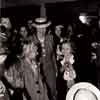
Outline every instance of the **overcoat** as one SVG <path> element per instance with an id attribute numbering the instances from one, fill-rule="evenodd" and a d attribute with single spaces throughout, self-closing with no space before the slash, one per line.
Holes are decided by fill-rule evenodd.
<path id="1" fill-rule="evenodd" d="M 41 68 L 43 75 L 45 78 L 45 80 L 47 84 L 50 96 L 48 97 L 51 97 L 50 100 L 56 100 L 56 73 L 57 69 L 55 56 L 54 49 L 54 44 L 53 37 L 51 33 L 47 33 L 45 37 L 44 44 L 44 48 L 43 48 L 45 51 L 45 55 L 46 56 L 42 55 L 41 54 L 40 61 L 42 65 L 42 68 Z M 38 39 L 36 34 L 33 35 L 33 40 L 36 44 L 40 44 L 40 43 L 39 39 Z"/>

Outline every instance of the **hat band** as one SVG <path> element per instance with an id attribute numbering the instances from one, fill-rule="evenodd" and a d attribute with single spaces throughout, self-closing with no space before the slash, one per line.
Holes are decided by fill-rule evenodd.
<path id="1" fill-rule="evenodd" d="M 47 24 L 49 22 L 47 21 L 43 22 L 33 22 L 38 25 Z"/>
<path id="2" fill-rule="evenodd" d="M 47 27 L 51 25 L 51 24 L 50 20 L 49 22 L 45 23 L 47 22 L 43 23 L 38 24 L 40 23 L 37 24 L 35 23 L 31 24 L 34 26 L 32 27 L 41 28 Z"/>

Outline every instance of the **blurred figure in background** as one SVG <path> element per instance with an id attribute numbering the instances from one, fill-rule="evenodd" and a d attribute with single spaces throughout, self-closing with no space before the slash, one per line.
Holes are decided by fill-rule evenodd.
<path id="1" fill-rule="evenodd" d="M 55 32 L 54 37 L 55 43 L 56 45 L 63 41 L 62 35 L 63 33 L 64 26 L 62 25 L 58 25 L 56 27 L 55 25 L 55 30 L 54 34 Z"/>
<path id="2" fill-rule="evenodd" d="M 35 34 L 36 29 L 34 28 L 32 24 L 33 24 L 33 20 L 32 19 L 28 19 L 27 24 L 28 35 L 26 36 L 28 36 L 28 40 L 33 41 L 33 34 Z"/>
<path id="3" fill-rule="evenodd" d="M 22 41 L 26 41 L 27 39 L 28 31 L 26 27 L 25 26 L 21 26 L 19 30 L 19 35 L 20 33 L 21 39 Z"/>
<path id="4" fill-rule="evenodd" d="M 30 18 L 27 22 L 27 24 L 29 31 L 31 31 L 33 27 L 32 24 L 33 24 L 33 20 L 31 19 Z"/>
<path id="5" fill-rule="evenodd" d="M 62 54 L 60 50 L 60 45 L 62 41 L 63 43 L 64 37 L 62 37 L 64 33 L 64 26 L 59 24 L 60 25 L 55 26 L 54 34 L 53 35 L 55 45 L 55 49 L 54 47 L 56 56 L 57 64 L 57 68 L 59 65 L 59 60 L 62 59 L 63 59 L 63 58 Z M 60 55 L 62 56 L 59 56 Z M 59 57 L 60 57 L 60 58 L 59 59 Z"/>
<path id="6" fill-rule="evenodd" d="M 33 20 L 31 19 L 30 18 L 27 22 L 28 35 L 29 36 L 33 36 L 34 32 L 35 34 L 35 29 L 32 24 L 33 24 Z"/>

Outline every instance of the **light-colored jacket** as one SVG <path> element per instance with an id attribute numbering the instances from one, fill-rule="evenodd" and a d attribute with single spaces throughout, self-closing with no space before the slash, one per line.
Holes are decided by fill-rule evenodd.
<path id="1" fill-rule="evenodd" d="M 26 91 L 22 93 L 23 95 L 23 100 L 49 100 L 48 98 L 46 86 L 44 82 L 42 81 L 42 77 L 39 71 L 38 75 L 38 79 L 36 75 L 35 77 L 35 74 L 31 67 L 33 65 L 30 65 L 27 61 L 23 59 L 22 61 L 21 59 L 21 63 L 15 64 L 7 70 L 5 72 L 5 76 L 7 80 L 11 85 L 12 86 L 16 89 L 17 88 L 25 89 Z M 26 94 L 25 92 L 27 92 L 27 96 Z"/>

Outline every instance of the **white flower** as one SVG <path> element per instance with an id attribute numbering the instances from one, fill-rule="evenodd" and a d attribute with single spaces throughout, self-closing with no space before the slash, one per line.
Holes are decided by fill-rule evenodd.
<path id="1" fill-rule="evenodd" d="M 73 80 L 76 78 L 76 72 L 74 70 L 68 71 L 65 70 L 64 75 L 63 76 L 64 80 L 68 81 Z"/>

